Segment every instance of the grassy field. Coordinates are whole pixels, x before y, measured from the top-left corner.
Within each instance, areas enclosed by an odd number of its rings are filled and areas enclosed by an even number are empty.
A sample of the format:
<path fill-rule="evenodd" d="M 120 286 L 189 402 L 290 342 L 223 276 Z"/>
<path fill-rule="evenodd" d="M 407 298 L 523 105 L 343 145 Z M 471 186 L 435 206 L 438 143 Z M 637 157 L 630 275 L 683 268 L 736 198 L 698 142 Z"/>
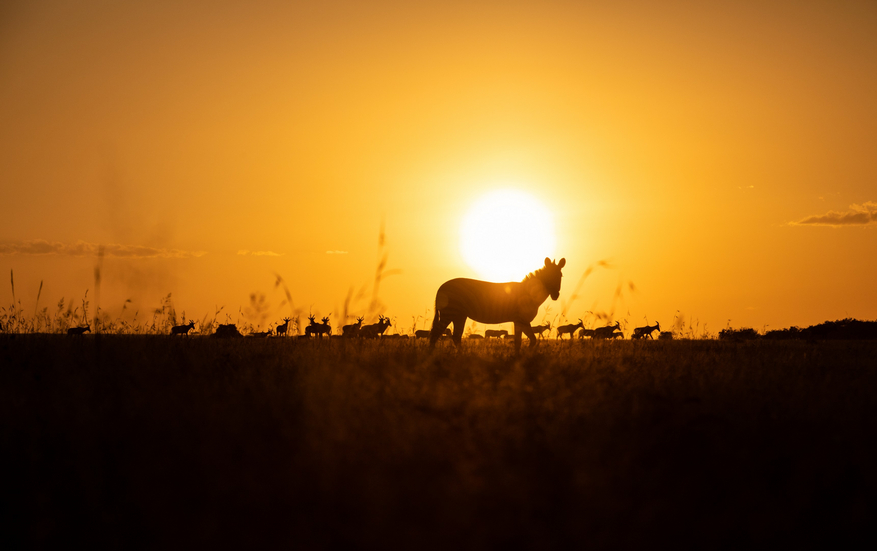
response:
<path fill-rule="evenodd" d="M 445 346 L 433 353 L 411 339 L 359 342 L 92 335 L 79 338 L 54 335 L 0 335 L 0 440 L 5 464 L 3 541 L 18 547 L 64 547 L 75 541 L 120 548 L 165 548 L 209 544 L 227 547 L 282 545 L 298 548 L 498 548 L 520 543 L 531 548 L 558 549 L 577 543 L 593 548 L 653 547 L 662 543 L 731 549 L 756 545 L 809 546 L 821 538 L 848 545 L 857 537 L 876 538 L 869 525 L 877 519 L 877 429 L 877 342 L 796 342 L 644 341 L 551 343 L 517 357 L 501 342 L 466 342 L 462 353 Z"/>

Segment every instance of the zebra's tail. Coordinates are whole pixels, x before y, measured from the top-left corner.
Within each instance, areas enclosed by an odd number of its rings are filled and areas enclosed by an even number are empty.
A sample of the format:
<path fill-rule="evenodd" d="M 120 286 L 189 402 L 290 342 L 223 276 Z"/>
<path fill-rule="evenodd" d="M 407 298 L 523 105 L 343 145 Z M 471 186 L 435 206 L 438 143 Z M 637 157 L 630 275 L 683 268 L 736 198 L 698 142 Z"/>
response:
<path fill-rule="evenodd" d="M 432 325 L 430 333 L 433 334 L 431 333 L 435 330 L 436 324 L 436 323 L 440 321 L 440 311 L 437 307 L 437 303 L 434 308 L 434 316 Z"/>

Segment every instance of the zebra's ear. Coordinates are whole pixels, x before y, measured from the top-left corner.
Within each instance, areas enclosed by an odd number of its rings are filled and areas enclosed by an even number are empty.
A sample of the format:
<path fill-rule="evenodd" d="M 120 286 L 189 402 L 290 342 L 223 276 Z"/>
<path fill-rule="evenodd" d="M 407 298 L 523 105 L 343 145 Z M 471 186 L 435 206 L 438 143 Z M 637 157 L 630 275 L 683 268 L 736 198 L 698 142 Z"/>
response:
<path fill-rule="evenodd" d="M 559 268 L 563 268 L 564 267 L 566 262 L 564 257 L 558 263 L 557 265 Z"/>
<path fill-rule="evenodd" d="M 546 267 L 552 264 L 552 262 L 550 258 L 546 257 L 544 262 Z"/>

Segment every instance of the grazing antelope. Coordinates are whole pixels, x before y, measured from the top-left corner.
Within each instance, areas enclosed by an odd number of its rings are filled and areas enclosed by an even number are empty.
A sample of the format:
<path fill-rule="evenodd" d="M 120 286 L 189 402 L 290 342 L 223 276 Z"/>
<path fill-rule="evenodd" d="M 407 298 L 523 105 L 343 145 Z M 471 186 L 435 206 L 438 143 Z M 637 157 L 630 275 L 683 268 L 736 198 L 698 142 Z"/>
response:
<path fill-rule="evenodd" d="M 355 337 L 359 332 L 365 317 L 357 317 L 356 320 L 357 320 L 355 324 L 346 325 L 342 327 L 342 336 L 347 337 Z"/>
<path fill-rule="evenodd" d="M 171 330 L 171 335 L 186 335 L 187 337 L 189 331 L 193 329 L 195 324 L 194 320 L 189 323 L 184 325 L 177 326 L 173 326 Z"/>
<path fill-rule="evenodd" d="M 428 338 L 430 335 L 430 330 L 416 330 L 414 334 L 415 338 Z"/>
<path fill-rule="evenodd" d="M 67 328 L 67 335 L 81 336 L 86 332 L 90 332 L 90 324 L 88 324 L 84 327 Z"/>
<path fill-rule="evenodd" d="M 581 332 L 579 334 L 579 338 L 582 339 L 587 336 L 588 337 L 592 338 L 592 339 L 596 337 L 596 330 L 594 329 L 587 329 L 583 328 Z"/>
<path fill-rule="evenodd" d="M 276 327 L 275 331 L 278 336 L 285 335 L 287 334 L 288 325 L 291 320 L 291 318 L 282 318 L 284 319 L 284 323 L 282 325 L 280 324 Z"/>
<path fill-rule="evenodd" d="M 536 317 L 540 305 L 550 296 L 554 300 L 558 299 L 561 285 L 562 269 L 565 265 L 565 258 L 556 263 L 545 257 L 544 266 L 528 275 L 520 282 L 495 283 L 463 278 L 452 279 L 442 284 L 437 291 L 435 303 L 435 314 L 430 340 L 430 348 L 434 347 L 436 341 L 449 324 L 454 324 L 453 342 L 460 349 L 466 319 L 470 318 L 477 322 L 491 325 L 514 322 L 515 350 L 520 350 L 522 332 L 528 336 L 531 347 L 538 345 L 529 323 Z"/>
<path fill-rule="evenodd" d="M 595 332 L 594 337 L 603 339 L 612 338 L 623 337 L 623 333 L 619 332 L 616 332 L 616 329 L 620 329 L 620 322 L 617 321 L 616 324 L 598 328 L 594 330 Z"/>
<path fill-rule="evenodd" d="M 364 338 L 376 338 L 383 335 L 387 328 L 391 326 L 390 319 L 381 315 L 380 314 L 378 323 L 364 326 L 360 328 L 360 336 Z"/>
<path fill-rule="evenodd" d="M 272 334 L 272 331 L 269 329 L 268 331 L 260 332 L 255 332 L 251 333 L 251 336 L 257 338 L 266 338 Z"/>
<path fill-rule="evenodd" d="M 544 332 L 549 330 L 549 335 L 551 327 L 549 322 L 545 324 L 536 326 L 532 326 L 531 328 L 535 334 L 540 336 L 539 337 L 544 339 Z"/>
<path fill-rule="evenodd" d="M 309 316 L 310 325 L 305 330 L 305 335 L 308 336 L 313 335 L 321 337 L 324 334 L 331 337 L 331 328 L 329 324 L 329 317 L 323 317 L 320 324 L 315 322 L 315 316 Z"/>
<path fill-rule="evenodd" d="M 485 330 L 484 337 L 487 338 L 506 338 L 509 334 L 507 330 Z"/>
<path fill-rule="evenodd" d="M 643 338 L 647 336 L 652 340 L 652 332 L 656 331 L 656 330 L 660 332 L 660 326 L 658 321 L 654 326 L 649 326 L 639 327 L 635 328 L 633 333 L 631 337 L 633 339 L 638 339 Z"/>
<path fill-rule="evenodd" d="M 486 338 L 482 335 L 473 333 L 468 336 L 469 339 L 482 339 Z"/>
<path fill-rule="evenodd" d="M 577 324 L 570 324 L 557 327 L 557 339 L 563 340 L 563 335 L 568 333 L 570 336 L 570 340 L 572 340 L 576 331 L 580 328 L 584 329 L 582 320 L 580 318 Z"/>

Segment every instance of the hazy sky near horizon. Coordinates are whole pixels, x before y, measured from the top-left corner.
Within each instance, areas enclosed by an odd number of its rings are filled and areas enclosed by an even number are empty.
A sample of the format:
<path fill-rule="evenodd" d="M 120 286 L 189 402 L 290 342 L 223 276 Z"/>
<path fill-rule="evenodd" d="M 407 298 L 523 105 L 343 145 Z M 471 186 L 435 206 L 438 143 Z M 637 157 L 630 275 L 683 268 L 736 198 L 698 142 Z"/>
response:
<path fill-rule="evenodd" d="M 573 320 L 591 311 L 612 312 L 636 326 L 646 319 L 669 325 L 677 311 L 716 330 L 726 325 L 776 328 L 848 317 L 877 319 L 877 5 L 873 2 L 257 2 L 49 2 L 5 2 L 0 9 L 0 169 L 5 209 L 0 224 L 0 271 L 14 271 L 16 298 L 32 310 L 42 280 L 41 307 L 79 297 L 94 286 L 95 253 L 103 246 L 101 306 L 115 316 L 126 298 L 145 312 L 171 292 L 177 308 L 199 318 L 223 305 L 234 315 L 257 293 L 264 293 L 276 319 L 284 313 L 275 274 L 283 276 L 298 309 L 337 313 L 350 291 L 370 296 L 379 256 L 386 251 L 388 275 L 379 288 L 385 311 L 405 324 L 431 307 L 437 285 L 453 277 L 478 275 L 461 259 L 459 231 L 468 207 L 497 188 L 527 191 L 553 214 L 556 236 L 555 258 L 568 258 L 561 298 L 568 301 L 583 272 L 594 266 L 566 316 Z M 12 303 L 11 286 L 0 286 L 0 304 Z M 369 302 L 363 297 L 350 310 L 365 313 Z M 386 245 L 379 251 L 378 236 L 383 223 Z"/>

